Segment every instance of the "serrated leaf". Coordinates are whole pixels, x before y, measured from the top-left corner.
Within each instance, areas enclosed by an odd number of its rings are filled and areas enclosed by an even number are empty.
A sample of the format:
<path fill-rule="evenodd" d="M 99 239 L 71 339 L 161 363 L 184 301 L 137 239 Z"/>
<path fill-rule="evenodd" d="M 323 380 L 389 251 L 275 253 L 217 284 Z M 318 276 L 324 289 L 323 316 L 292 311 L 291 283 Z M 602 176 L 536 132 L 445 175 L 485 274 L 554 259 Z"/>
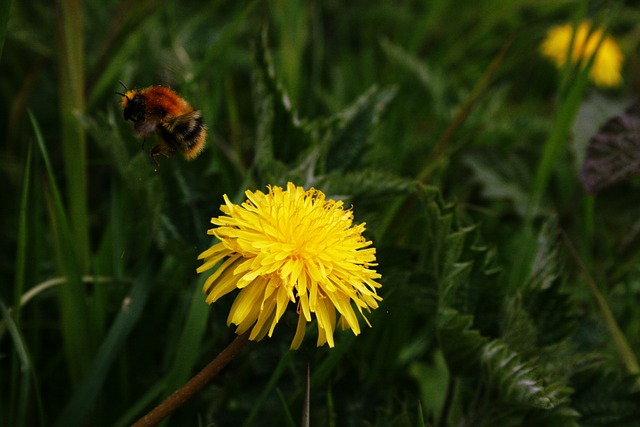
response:
<path fill-rule="evenodd" d="M 350 106 L 336 115 L 335 120 L 328 121 L 336 126 L 329 130 L 329 135 L 326 141 L 327 147 L 325 165 L 325 172 L 345 170 L 352 168 L 358 161 L 366 150 L 369 136 L 377 124 L 380 116 L 397 91 L 396 87 L 380 88 L 373 86 L 361 96 Z"/>
<path fill-rule="evenodd" d="M 490 337 L 498 337 L 505 307 L 504 304 L 505 290 L 502 279 L 502 268 L 496 264 L 496 249 L 475 243 L 469 249 L 466 256 L 470 256 L 474 261 L 474 270 L 470 275 L 468 283 L 464 289 L 467 309 L 474 314 L 474 325 L 484 335 Z M 476 239 L 481 238 L 476 234 Z"/>
<path fill-rule="evenodd" d="M 446 241 L 446 249 L 444 255 L 444 271 L 458 271 L 461 269 L 466 269 L 467 262 L 460 262 L 465 246 L 465 240 L 468 234 L 476 228 L 473 225 L 468 227 L 462 227 L 448 235 Z"/>
<path fill-rule="evenodd" d="M 491 336 L 496 333 L 503 300 L 504 290 L 498 281 L 502 271 L 495 263 L 495 250 L 481 243 L 478 228 L 474 225 L 461 225 L 454 205 L 445 205 L 438 193 L 432 194 L 425 190 L 425 241 L 429 242 L 427 269 L 437 281 L 440 295 L 440 305 L 476 315 L 477 326 L 485 333 Z"/>
<path fill-rule="evenodd" d="M 483 374 L 493 390 L 498 393 L 499 399 L 505 402 L 538 408 L 549 409 L 554 407 L 558 402 L 558 389 L 549 390 L 545 387 L 543 378 L 539 371 L 532 364 L 522 361 L 519 355 L 510 349 L 507 344 L 499 340 L 493 340 L 484 346 L 480 353 Z"/>
<path fill-rule="evenodd" d="M 621 377 L 617 373 L 597 371 L 576 377 L 577 387 L 575 393 L 572 397 L 573 407 L 582 414 L 580 426 L 595 427 L 623 427 L 640 426 L 640 392 L 637 388 L 637 377 L 631 376 Z"/>
<path fill-rule="evenodd" d="M 535 323 L 530 314 L 523 306 L 525 303 L 519 295 L 510 299 L 506 304 L 504 324 L 501 339 L 507 343 L 511 348 L 523 354 L 531 355 L 535 353 L 537 340 L 538 330 Z"/>
<path fill-rule="evenodd" d="M 529 278 L 525 287 L 529 290 L 544 290 L 550 288 L 554 282 L 558 279 L 559 274 L 558 270 L 557 225 L 556 220 L 552 220 L 545 223 L 538 235 L 536 253 L 533 261 Z"/>
<path fill-rule="evenodd" d="M 330 194 L 335 194 L 344 195 L 352 199 L 357 199 L 361 198 L 365 202 L 385 197 L 402 195 L 406 195 L 415 190 L 416 184 L 414 180 L 408 179 L 377 169 L 363 169 L 342 175 L 338 173 L 329 175 L 323 178 L 319 184 Z"/>
<path fill-rule="evenodd" d="M 603 125 L 599 132 L 592 137 L 588 143 L 587 150 L 580 177 L 582 184 L 586 191 L 594 194 L 607 187 L 625 180 L 636 174 L 640 171 L 640 101 L 636 101 L 622 113 L 611 118 Z"/>
<path fill-rule="evenodd" d="M 302 152 L 308 149 L 311 144 L 311 137 L 297 115 L 285 90 L 279 82 L 276 76 L 270 51 L 267 45 L 266 29 L 262 35 L 261 42 L 257 43 L 255 55 L 255 63 L 253 81 L 253 93 L 255 113 L 257 118 L 256 155 L 256 162 L 260 169 L 275 176 L 280 176 L 288 170 L 287 165 L 296 160 Z"/>
<path fill-rule="evenodd" d="M 529 202 L 529 194 L 524 185 L 525 181 L 529 180 L 526 170 L 526 166 L 519 161 L 519 159 L 512 158 L 507 161 L 503 158 L 498 161 L 490 156 L 477 154 L 465 157 L 465 163 L 471 168 L 474 179 L 482 186 L 483 196 L 489 199 L 500 200 L 510 200 L 515 208 L 519 213 L 524 214 Z"/>
<path fill-rule="evenodd" d="M 443 74 L 432 69 L 425 63 L 407 51 L 402 47 L 393 43 L 387 39 L 381 39 L 381 46 L 384 52 L 390 60 L 397 64 L 403 69 L 415 77 L 431 96 L 433 99 L 432 105 L 436 114 L 441 117 L 446 117 L 450 116 L 450 106 L 446 95 L 447 91 L 447 80 Z"/>
<path fill-rule="evenodd" d="M 468 283 L 468 279 L 473 267 L 473 262 L 468 262 L 464 263 L 455 263 L 448 267 L 445 274 L 440 282 L 440 292 L 441 296 L 440 303 L 445 306 L 457 307 L 461 305 L 459 302 L 462 298 L 460 298 L 459 291 L 461 287 Z"/>
<path fill-rule="evenodd" d="M 537 345 L 549 345 L 567 337 L 574 329 L 576 325 L 576 318 L 569 295 L 561 292 L 561 283 L 559 279 L 562 275 L 559 259 L 557 221 L 553 219 L 544 224 L 538 235 L 536 252 L 532 264 L 530 275 L 523 289 L 522 298 L 524 307 L 530 315 L 538 330 Z"/>
<path fill-rule="evenodd" d="M 487 338 L 482 336 L 479 331 L 471 328 L 473 321 L 473 316 L 469 315 L 464 315 L 453 309 L 447 308 L 440 310 L 438 315 L 437 326 L 438 337 L 445 360 L 450 371 L 455 375 L 464 376 L 475 375 L 480 367 L 480 352 L 484 345 L 488 342 Z"/>
<path fill-rule="evenodd" d="M 526 302 L 527 311 L 532 314 L 538 330 L 537 344 L 543 346 L 555 343 L 568 337 L 575 329 L 577 325 L 577 317 L 575 313 L 574 304 L 569 295 L 560 291 L 558 286 L 553 287 L 529 296 Z"/>
<path fill-rule="evenodd" d="M 431 247 L 430 252 L 430 263 L 427 267 L 432 273 L 436 279 L 440 280 L 445 276 L 444 258 L 446 251 L 447 238 L 451 232 L 454 224 L 453 209 L 451 206 L 445 206 L 440 197 L 439 192 L 433 193 L 429 193 L 425 191 L 424 206 L 426 226 L 425 227 L 425 241 L 429 242 Z"/>
<path fill-rule="evenodd" d="M 542 426 L 549 427 L 578 427 L 582 424 L 577 423 L 580 420 L 581 414 L 567 405 L 565 404 L 550 409 L 535 411 L 529 411 L 524 421 L 519 427 L 538 427 Z"/>

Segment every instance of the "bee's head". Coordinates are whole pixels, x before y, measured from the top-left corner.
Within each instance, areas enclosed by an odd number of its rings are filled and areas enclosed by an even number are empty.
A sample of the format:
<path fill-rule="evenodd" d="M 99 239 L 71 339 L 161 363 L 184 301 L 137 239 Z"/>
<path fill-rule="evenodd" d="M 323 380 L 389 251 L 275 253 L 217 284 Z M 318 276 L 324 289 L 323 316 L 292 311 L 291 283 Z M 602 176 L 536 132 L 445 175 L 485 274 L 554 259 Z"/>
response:
<path fill-rule="evenodd" d="M 124 119 L 133 121 L 134 123 L 144 119 L 145 100 L 138 90 L 129 90 L 121 80 L 120 84 L 125 88 L 125 93 L 117 92 L 115 93 L 122 96 L 122 104 Z"/>

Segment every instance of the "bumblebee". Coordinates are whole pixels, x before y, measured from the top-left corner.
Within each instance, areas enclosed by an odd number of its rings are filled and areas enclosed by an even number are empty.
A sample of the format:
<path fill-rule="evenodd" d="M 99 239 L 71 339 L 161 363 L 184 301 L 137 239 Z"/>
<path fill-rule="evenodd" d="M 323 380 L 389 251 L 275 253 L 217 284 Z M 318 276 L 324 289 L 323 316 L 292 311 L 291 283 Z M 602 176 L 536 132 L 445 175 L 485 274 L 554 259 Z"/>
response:
<path fill-rule="evenodd" d="M 122 104 L 124 119 L 134 121 L 134 132 L 137 137 L 146 138 L 155 133 L 159 136 L 159 141 L 151 150 L 150 155 L 155 164 L 159 166 L 157 156 L 162 155 L 167 158 L 178 151 L 188 160 L 193 159 L 198 156 L 204 147 L 207 133 L 202 114 L 172 90 L 163 86 L 151 86 L 146 88 L 129 90 L 121 81 L 120 83 L 125 89 L 125 93 L 117 92 L 115 93 L 122 96 Z"/>

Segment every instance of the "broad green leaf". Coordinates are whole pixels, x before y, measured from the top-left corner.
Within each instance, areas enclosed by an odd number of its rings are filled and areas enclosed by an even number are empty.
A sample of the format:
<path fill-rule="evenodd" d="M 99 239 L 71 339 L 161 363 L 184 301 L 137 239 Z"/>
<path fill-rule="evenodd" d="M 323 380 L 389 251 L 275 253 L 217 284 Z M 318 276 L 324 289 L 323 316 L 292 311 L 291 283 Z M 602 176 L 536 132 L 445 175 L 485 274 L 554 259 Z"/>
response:
<path fill-rule="evenodd" d="M 603 189 L 636 175 L 640 170 L 640 136 L 638 132 L 640 125 L 640 102 L 636 101 L 623 112 L 610 118 L 589 141 L 580 177 L 583 187 L 591 193 L 595 194 Z"/>

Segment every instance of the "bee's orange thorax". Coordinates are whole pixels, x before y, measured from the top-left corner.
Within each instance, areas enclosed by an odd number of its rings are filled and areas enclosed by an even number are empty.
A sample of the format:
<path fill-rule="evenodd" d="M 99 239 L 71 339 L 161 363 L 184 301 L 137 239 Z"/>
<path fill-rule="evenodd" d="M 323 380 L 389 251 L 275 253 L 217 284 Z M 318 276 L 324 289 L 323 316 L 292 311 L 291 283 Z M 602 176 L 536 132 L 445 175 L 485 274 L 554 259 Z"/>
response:
<path fill-rule="evenodd" d="M 152 86 L 145 89 L 141 90 L 141 94 L 146 98 L 147 108 L 159 108 L 163 110 L 170 116 L 178 116 L 195 110 L 188 103 L 171 89 L 161 86 Z"/>

